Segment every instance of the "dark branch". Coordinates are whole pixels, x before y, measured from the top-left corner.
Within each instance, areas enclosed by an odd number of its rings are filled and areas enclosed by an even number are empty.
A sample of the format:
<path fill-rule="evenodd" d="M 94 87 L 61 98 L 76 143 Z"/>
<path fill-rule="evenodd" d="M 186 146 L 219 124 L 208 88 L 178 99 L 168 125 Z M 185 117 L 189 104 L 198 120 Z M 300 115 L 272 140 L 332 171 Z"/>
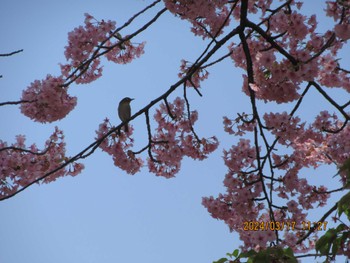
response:
<path fill-rule="evenodd" d="M 14 55 L 18 53 L 23 52 L 23 49 L 22 49 L 15 51 L 9 53 L 1 54 L 0 53 L 0 57 L 5 57 Z"/>
<path fill-rule="evenodd" d="M 16 105 L 24 103 L 30 103 L 35 101 L 20 100 L 22 101 L 14 101 L 4 102 L 0 103 L 0 106 L 11 105 Z"/>
<path fill-rule="evenodd" d="M 317 226 L 315 225 L 313 226 L 312 226 L 308 232 L 302 237 L 298 240 L 296 244 L 300 244 L 309 236 L 314 232 Z M 338 202 L 328 211 L 322 216 L 320 220 L 317 221 L 320 222 L 324 222 L 326 219 L 331 213 L 337 209 L 338 203 Z"/>

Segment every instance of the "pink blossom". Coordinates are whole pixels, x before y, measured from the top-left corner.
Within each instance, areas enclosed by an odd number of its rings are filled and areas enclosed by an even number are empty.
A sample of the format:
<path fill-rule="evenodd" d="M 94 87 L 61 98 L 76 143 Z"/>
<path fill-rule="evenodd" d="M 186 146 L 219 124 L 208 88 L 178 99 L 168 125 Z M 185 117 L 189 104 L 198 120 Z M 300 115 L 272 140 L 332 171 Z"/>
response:
<path fill-rule="evenodd" d="M 186 86 L 189 87 L 193 87 L 199 88 L 200 86 L 200 82 L 203 81 L 208 78 L 209 74 L 209 73 L 207 70 L 203 69 L 198 69 L 189 76 L 188 80 L 186 80 Z M 183 78 L 183 77 L 187 76 L 188 72 L 192 69 L 192 65 L 187 61 L 185 60 L 181 60 L 180 73 L 178 74 L 179 78 Z"/>
<path fill-rule="evenodd" d="M 336 21 L 340 18 L 342 14 L 342 10 L 341 6 L 336 2 L 338 1 L 326 1 L 327 5 L 326 11 L 326 15 L 331 17 Z"/>
<path fill-rule="evenodd" d="M 211 35 L 214 36 L 221 34 L 222 30 L 219 32 L 220 27 L 223 26 L 228 14 L 228 9 L 226 5 L 225 5 L 227 1 L 223 0 L 216 1 L 202 0 L 193 1 L 181 0 L 173 1 L 169 0 L 165 0 L 164 2 L 169 11 L 175 14 L 180 14 L 181 19 L 185 19 L 189 21 L 192 25 L 191 31 L 196 35 L 200 35 L 204 38 L 210 38 Z M 210 34 L 205 31 L 202 26 L 208 27 Z M 225 25 L 228 25 L 230 20 L 229 19 Z M 201 16 L 201 19 L 196 19 Z"/>
<path fill-rule="evenodd" d="M 342 40 L 346 40 L 350 39 L 350 24 L 338 24 L 336 25 L 335 25 L 334 29 L 336 36 L 342 39 Z"/>
<path fill-rule="evenodd" d="M 97 137 L 96 139 L 100 139 L 102 141 L 99 147 L 113 157 L 114 165 L 132 175 L 140 171 L 143 164 L 143 160 L 135 155 L 131 150 L 133 144 L 133 140 L 130 136 L 133 132 L 133 127 L 129 125 L 129 129 L 127 133 L 121 131 L 119 135 L 110 136 L 106 138 L 103 141 L 102 137 L 113 127 L 110 127 L 109 120 L 105 118 L 104 122 L 99 125 L 99 130 L 96 131 Z"/>
<path fill-rule="evenodd" d="M 151 156 L 147 159 L 149 171 L 159 176 L 169 178 L 174 177 L 176 173 L 180 170 L 182 158 L 186 156 L 196 159 L 202 160 L 206 158 L 208 154 L 214 151 L 218 145 L 218 141 L 215 136 L 207 139 L 203 138 L 199 140 L 194 136 L 190 128 L 197 120 L 198 116 L 196 111 L 192 111 L 190 117 L 191 125 L 184 110 L 185 105 L 184 100 L 177 97 L 174 102 L 168 104 L 171 111 L 175 118 L 174 120 L 168 117 L 168 108 L 162 103 L 154 116 L 159 125 L 156 132 L 153 137 L 150 150 Z M 128 133 L 122 132 L 118 135 L 114 135 L 106 138 L 100 143 L 100 148 L 112 156 L 114 161 L 114 164 L 128 173 L 133 174 L 138 173 L 143 165 L 142 157 L 138 157 L 132 152 L 133 140 L 131 137 L 134 128 L 130 127 Z M 97 134 L 97 139 L 102 139 L 111 128 L 107 118 L 99 127 Z"/>
<path fill-rule="evenodd" d="M 63 132 L 56 127 L 54 132 L 45 143 L 45 150 L 39 151 L 35 144 L 28 147 L 25 144 L 25 136 L 21 135 L 16 136 L 16 142 L 11 145 L 12 148 L 0 151 L 0 181 L 2 182 L 0 185 L 0 197 L 5 197 L 14 193 L 23 187 L 25 187 L 37 180 L 41 178 L 37 183 L 49 183 L 56 180 L 57 178 L 69 175 L 74 176 L 80 173 L 84 169 L 84 165 L 76 162 L 72 162 L 70 167 L 57 170 L 57 171 L 47 176 L 47 174 L 60 167 L 70 158 L 65 155 L 65 145 Z M 3 149 L 7 147 L 7 143 L 0 140 L 0 148 Z"/>
<path fill-rule="evenodd" d="M 108 46 L 115 46 L 112 50 L 105 55 L 108 60 L 120 64 L 125 64 L 129 63 L 134 59 L 140 57 L 144 52 L 145 41 L 140 44 L 136 45 L 132 45 L 130 41 L 128 41 L 123 44 L 123 48 L 121 48 L 110 42 L 106 42 Z"/>
<path fill-rule="evenodd" d="M 132 44 L 130 40 L 125 40 L 126 37 L 122 38 L 118 32 L 114 33 L 116 26 L 116 22 L 110 20 L 106 21 L 104 20 L 98 21 L 92 16 L 86 13 L 85 16 L 85 25 L 77 27 L 72 31 L 68 33 L 68 44 L 65 48 L 65 54 L 68 64 L 62 65 L 61 66 L 62 75 L 73 80 L 78 84 L 83 84 L 92 82 L 101 76 L 103 68 L 100 64 L 100 59 L 97 55 L 102 53 L 101 46 L 110 51 L 105 53 L 104 56 L 110 61 L 121 64 L 130 63 L 134 58 L 139 57 L 144 53 L 144 48 L 145 42 L 136 45 Z"/>
<path fill-rule="evenodd" d="M 159 176 L 163 176 L 167 178 L 173 177 L 180 170 L 182 158 L 186 156 L 196 159 L 202 160 L 206 158 L 208 154 L 214 151 L 218 146 L 218 139 L 214 136 L 207 139 L 204 138 L 200 139 L 194 136 L 190 127 L 198 120 L 198 113 L 195 111 L 190 112 L 190 123 L 185 110 L 185 101 L 177 96 L 173 103 L 168 103 L 170 112 L 175 117 L 174 121 L 169 115 L 168 108 L 162 103 L 156 112 L 154 118 L 158 123 L 157 133 L 152 138 L 153 143 L 151 148 L 151 152 L 153 160 L 149 157 L 148 161 L 149 171 Z"/>
<path fill-rule="evenodd" d="M 233 120 L 229 119 L 228 117 L 224 117 L 224 121 L 223 121 L 225 133 L 226 132 L 230 134 L 242 136 L 243 135 L 247 132 L 249 132 L 253 131 L 254 127 L 256 126 L 256 122 L 254 121 L 250 121 L 249 118 L 250 116 L 244 113 Z"/>
<path fill-rule="evenodd" d="M 64 81 L 62 77 L 52 77 L 51 75 L 47 75 L 46 79 L 41 81 L 35 80 L 22 94 L 22 100 L 30 102 L 21 104 L 21 112 L 28 117 L 36 121 L 44 123 L 51 122 L 59 120 L 63 118 L 76 106 L 77 98 L 69 96 L 67 92 L 67 88 L 63 86 Z"/>
<path fill-rule="evenodd" d="M 207 55 L 212 54 L 223 45 L 227 45 L 230 53 L 227 57 L 233 61 L 233 65 L 244 70 L 242 89 L 252 103 L 252 113 L 242 113 L 235 117 L 223 117 L 223 125 L 225 132 L 239 137 L 223 149 L 223 161 L 227 168 L 223 183 L 226 189 L 225 193 L 202 198 L 202 202 L 212 217 L 223 221 L 231 231 L 236 231 L 244 244 L 243 251 L 253 249 L 260 251 L 272 245 L 277 238 L 276 231 L 245 231 L 243 222 L 306 221 L 310 209 L 325 206 L 330 195 L 326 193 L 328 187 L 312 185 L 304 174 L 304 168 L 316 168 L 321 165 L 334 163 L 340 168 L 350 156 L 350 128 L 344 118 L 325 110 L 321 111 L 312 122 L 308 123 L 299 116 L 299 106 L 303 104 L 301 92 L 307 84 L 318 84 L 328 88 L 340 88 L 350 92 L 350 79 L 348 71 L 342 69 L 338 54 L 350 36 L 349 11 L 343 1 L 327 1 L 326 14 L 336 22 L 333 29 L 320 34 L 316 15 L 306 16 L 301 14 L 302 2 L 289 1 L 287 6 L 276 9 L 271 0 L 240 1 L 178 0 L 164 0 L 165 7 L 173 14 L 191 23 L 191 32 L 211 41 L 199 64 L 193 64 L 185 60 L 181 60 L 179 76 L 187 87 L 200 88 L 209 75 L 208 68 L 221 61 L 208 59 Z M 132 42 L 134 34 L 122 36 L 117 30 L 115 21 L 99 21 L 89 14 L 85 14 L 84 25 L 77 27 L 68 34 L 68 43 L 65 49 L 66 63 L 60 65 L 62 77 L 47 76 L 45 80 L 33 82 L 23 93 L 22 99 L 26 101 L 21 107 L 22 113 L 38 122 L 51 122 L 64 118 L 76 105 L 76 98 L 69 96 L 67 90 L 70 83 L 82 84 L 91 82 L 102 76 L 101 58 L 121 64 L 129 63 L 143 54 L 145 43 L 136 44 Z M 140 151 L 134 151 L 133 126 L 126 132 L 108 134 L 112 127 L 107 119 L 100 124 L 96 133 L 97 145 L 112 157 L 114 165 L 130 174 L 138 173 L 146 162 L 150 173 L 167 178 L 172 178 L 179 172 L 184 156 L 202 161 L 218 148 L 219 140 L 214 136 L 202 139 L 193 128 L 199 117 L 198 112 L 187 108 L 187 100 L 177 97 L 174 101 L 160 104 L 154 111 L 155 130 L 147 123 L 148 144 Z M 83 164 L 72 162 L 64 169 L 58 169 L 67 162 L 63 133 L 57 129 L 46 143 L 44 152 L 40 152 L 35 144 L 26 147 L 25 136 L 18 135 L 12 148 L 6 149 L 7 143 L 0 141 L 0 160 L 1 174 L 0 195 L 7 196 L 41 178 L 41 183 L 47 183 L 67 175 L 75 176 L 84 168 Z M 285 230 L 279 235 L 280 247 L 291 247 L 294 251 L 302 253 L 314 248 L 317 236 L 313 235 L 300 244 L 295 244 L 304 232 L 299 227 L 292 231 Z M 222 43 L 232 18 L 241 22 L 243 4 L 247 5 L 247 17 L 250 22 L 246 24 L 241 23 L 237 29 L 245 29 L 240 35 L 245 37 L 246 43 Z M 285 111 L 260 113 L 260 102 L 273 102 L 279 104 L 293 102 L 297 105 L 290 114 Z M 345 185 L 347 181 L 347 174 L 340 172 L 341 182 Z M 334 107 L 345 116 L 346 105 Z M 343 248 L 342 253 L 349 254 L 349 248 Z M 260 27 L 260 32 L 251 25 L 257 20 L 255 27 Z M 48 176 L 55 168 L 60 170 Z M 143 149 L 147 153 L 147 157 L 142 156 Z"/>
<path fill-rule="evenodd" d="M 225 163 L 229 168 L 232 171 L 238 172 L 244 168 L 250 168 L 255 167 L 254 163 L 256 155 L 255 148 L 250 146 L 250 140 L 248 140 L 240 139 L 239 144 L 238 142 L 237 146 L 232 146 L 230 150 L 228 151 L 224 151 L 224 159 Z"/>

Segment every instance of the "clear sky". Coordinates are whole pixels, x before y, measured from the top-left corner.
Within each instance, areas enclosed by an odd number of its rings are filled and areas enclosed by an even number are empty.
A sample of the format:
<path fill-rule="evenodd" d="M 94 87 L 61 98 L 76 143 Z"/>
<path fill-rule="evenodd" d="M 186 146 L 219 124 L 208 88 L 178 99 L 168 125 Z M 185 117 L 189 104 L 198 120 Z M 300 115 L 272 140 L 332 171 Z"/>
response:
<path fill-rule="evenodd" d="M 164 179 L 149 173 L 146 167 L 139 173 L 133 176 L 128 175 L 114 166 L 111 158 L 100 150 L 84 161 L 86 169 L 75 178 L 70 177 L 62 178 L 51 184 L 39 186 L 35 185 L 9 200 L 0 203 L 0 262 L 8 263 L 29 262 L 41 263 L 106 262 L 168 262 L 212 262 L 239 246 L 238 235 L 230 233 L 225 223 L 213 219 L 201 204 L 202 196 L 216 196 L 225 189 L 222 184 L 226 170 L 222 158 L 222 150 L 233 144 L 238 138 L 227 136 L 223 131 L 222 116 L 236 117 L 236 112 L 250 112 L 249 98 L 241 93 L 242 71 L 236 69 L 228 59 L 210 71 L 209 79 L 203 84 L 202 99 L 194 92 L 190 92 L 191 108 L 199 110 L 199 120 L 195 128 L 199 136 L 206 137 L 217 135 L 221 143 L 218 150 L 203 162 L 184 159 L 180 173 L 174 179 Z M 33 122 L 21 114 L 17 106 L 0 107 L 1 124 L 0 139 L 12 143 L 16 134 L 26 134 L 28 145 L 35 142 L 41 149 L 56 125 L 64 131 L 67 144 L 67 155 L 74 155 L 93 141 L 99 124 L 107 117 L 115 124 L 119 124 L 116 111 L 119 100 L 126 96 L 135 98 L 132 104 L 133 112 L 137 111 L 165 91 L 176 81 L 181 59 L 194 61 L 205 47 L 205 43 L 199 38 L 193 37 L 186 22 L 175 18 L 167 13 L 145 33 L 133 41 L 147 41 L 144 56 L 127 65 L 117 65 L 104 61 L 104 74 L 99 80 L 87 85 L 73 85 L 68 92 L 78 97 L 78 104 L 68 117 L 60 121 L 45 125 Z M 75 27 L 83 24 L 85 11 L 98 19 L 115 20 L 119 26 L 150 2 L 138 0 L 126 1 L 54 1 L 36 0 L 30 1 L 2 0 L 0 12 L 1 54 L 24 48 L 23 53 L 0 59 L 0 101 L 13 101 L 19 99 L 22 91 L 35 79 L 44 79 L 46 74 L 59 75 L 59 63 L 64 63 L 64 47 L 67 43 L 67 33 Z M 142 148 L 147 141 L 144 116 L 134 121 L 136 149 Z M 310 115 L 317 110 L 314 98 L 306 98 L 305 112 Z M 121 33 L 127 34 L 144 24 L 151 16 L 152 12 Z M 181 89 L 171 97 L 183 94 Z M 312 171 L 311 176 L 322 176 Z"/>

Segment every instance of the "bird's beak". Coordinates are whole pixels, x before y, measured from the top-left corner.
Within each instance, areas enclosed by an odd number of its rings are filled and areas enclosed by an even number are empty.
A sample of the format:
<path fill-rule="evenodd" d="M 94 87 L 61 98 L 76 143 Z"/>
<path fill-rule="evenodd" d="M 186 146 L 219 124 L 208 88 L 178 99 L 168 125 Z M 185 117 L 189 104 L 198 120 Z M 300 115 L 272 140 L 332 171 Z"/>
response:
<path fill-rule="evenodd" d="M 130 99 L 131 101 L 135 99 L 133 98 Z"/>

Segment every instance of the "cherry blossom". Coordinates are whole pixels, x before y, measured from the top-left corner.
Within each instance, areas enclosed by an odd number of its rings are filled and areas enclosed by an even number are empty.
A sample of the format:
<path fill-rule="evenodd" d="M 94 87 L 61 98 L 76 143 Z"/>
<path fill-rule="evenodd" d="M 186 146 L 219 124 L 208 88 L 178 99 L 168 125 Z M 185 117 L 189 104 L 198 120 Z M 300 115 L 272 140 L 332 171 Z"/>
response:
<path fill-rule="evenodd" d="M 136 46 L 131 44 L 130 41 L 125 42 L 121 47 L 117 46 L 112 49 L 111 52 L 106 53 L 106 58 L 110 61 L 112 61 L 119 64 L 125 64 L 129 63 L 134 59 L 140 57 L 144 52 L 145 41 L 141 43 Z M 105 44 L 108 46 L 113 46 L 112 42 L 109 41 Z"/>
<path fill-rule="evenodd" d="M 203 160 L 218 147 L 218 141 L 216 137 L 198 139 L 192 132 L 191 127 L 198 118 L 196 110 L 191 112 L 190 122 L 184 112 L 185 104 L 183 99 L 177 97 L 174 102 L 168 104 L 171 114 L 175 116 L 175 120 L 169 117 L 168 108 L 162 103 L 154 116 L 159 125 L 151 141 L 150 152 L 150 156 L 147 160 L 149 171 L 159 176 L 170 178 L 180 171 L 182 158 L 186 156 L 196 159 Z M 144 162 L 141 157 L 137 157 L 136 151 L 132 151 L 133 143 L 133 138 L 131 137 L 134 128 L 130 127 L 128 132 L 121 131 L 108 137 L 108 133 L 113 127 L 109 124 L 109 120 L 105 119 L 103 123 L 99 126 L 96 139 L 101 141 L 99 145 L 101 149 L 109 154 L 113 157 L 114 164 L 128 173 L 133 174 L 139 172 Z"/>
<path fill-rule="evenodd" d="M 34 182 L 41 184 L 55 181 L 57 178 L 69 175 L 74 177 L 84 169 L 84 165 L 76 162 L 71 162 L 65 169 L 57 169 L 71 158 L 65 155 L 65 145 L 63 132 L 56 127 L 54 132 L 45 143 L 45 150 L 40 151 L 35 144 L 27 147 L 25 143 L 25 136 L 21 135 L 16 136 L 16 142 L 8 146 L 7 143 L 0 140 L 0 162 L 1 166 L 0 173 L 0 197 L 5 197 L 14 193 L 21 189 L 22 187 L 26 187 Z M 58 170 L 51 174 L 47 174 L 56 169 Z"/>
<path fill-rule="evenodd" d="M 125 171 L 130 174 L 134 174 L 138 172 L 141 168 L 143 164 L 142 159 L 135 156 L 131 149 L 133 145 L 133 140 L 130 136 L 133 132 L 133 128 L 129 125 L 128 133 L 121 131 L 119 135 L 114 134 L 114 135 L 103 140 L 102 137 L 112 128 L 109 123 L 109 119 L 105 119 L 103 123 L 100 124 L 97 132 L 97 140 L 101 140 L 99 147 L 113 157 L 114 165 Z"/>
<path fill-rule="evenodd" d="M 219 142 L 215 136 L 207 139 L 204 138 L 200 139 L 191 131 L 191 127 L 197 120 L 198 116 L 196 111 L 192 111 L 189 120 L 185 112 L 185 101 L 177 96 L 173 103 L 168 103 L 169 109 L 162 103 L 154 116 L 154 118 L 158 123 L 157 133 L 153 136 L 151 151 L 153 157 L 148 159 L 149 170 L 159 176 L 163 176 L 167 178 L 173 177 L 179 170 L 181 166 L 181 161 L 184 156 L 187 156 L 196 159 L 202 160 L 206 158 L 208 154 L 216 150 Z M 169 110 L 174 119 L 170 117 Z"/>
<path fill-rule="evenodd" d="M 192 25 L 191 31 L 196 35 L 203 36 L 201 37 L 206 38 L 219 35 L 222 31 L 218 31 L 225 25 L 224 23 L 228 15 L 229 11 L 226 5 L 227 1 L 225 0 L 214 1 L 204 0 L 191 1 L 183 0 L 172 1 L 170 0 L 165 0 L 164 2 L 167 9 L 182 19 L 186 19 L 190 21 Z M 203 28 L 208 27 L 208 30 Z"/>
<path fill-rule="evenodd" d="M 62 77 L 54 77 L 48 74 L 45 80 L 39 81 L 37 80 L 32 83 L 27 89 L 23 91 L 22 96 L 22 101 L 27 101 L 30 103 L 23 103 L 21 106 L 21 112 L 28 117 L 36 121 L 44 123 L 56 121 L 63 118 L 75 107 L 77 102 L 77 98 L 69 96 L 67 92 L 67 88 L 63 86 L 64 81 Z"/>
<path fill-rule="evenodd" d="M 192 86 L 201 95 L 198 90 L 209 76 L 209 68 L 226 59 L 233 62 L 231 66 L 243 70 L 242 81 L 233 84 L 241 88 L 250 104 L 249 112 L 237 113 L 238 117 L 223 116 L 223 129 L 232 142 L 223 146 L 222 159 L 227 170 L 223 180 L 225 191 L 214 196 L 203 197 L 202 203 L 212 217 L 223 221 L 231 231 L 236 231 L 243 243 L 241 247 L 242 251 L 261 251 L 272 246 L 290 248 L 296 253 L 305 253 L 315 248 L 317 232 L 307 236 L 300 223 L 308 220 L 309 211 L 325 207 L 333 191 L 323 185 L 310 183 L 309 176 L 320 166 L 331 165 L 338 170 L 350 157 L 350 125 L 349 101 L 339 104 L 338 99 L 331 96 L 332 89 L 337 87 L 346 99 L 350 90 L 350 71 L 344 68 L 340 52 L 350 38 L 350 10 L 347 1 L 325 1 L 325 14 L 335 22 L 329 29 L 319 28 L 319 14 L 304 15 L 302 1 L 286 1 L 258 0 L 254 1 L 164 0 L 165 8 L 176 17 L 189 22 L 194 35 L 209 43 L 193 64 L 182 58 L 178 75 L 180 79 L 163 94 L 151 102 L 133 117 L 145 116 L 147 141 L 143 148 L 135 150 L 133 126 L 126 132 L 115 127 L 106 118 L 98 127 L 93 147 L 98 147 L 112 157 L 114 165 L 132 175 L 139 172 L 146 164 L 150 173 L 167 178 L 173 178 L 179 172 L 184 156 L 201 161 L 218 148 L 219 141 L 216 136 L 200 138 L 194 126 L 199 117 L 197 110 L 190 110 L 190 102 L 186 94 L 187 88 Z M 68 96 L 68 89 L 71 84 L 89 83 L 101 77 L 103 72 L 102 57 L 119 64 L 129 63 L 143 54 L 145 42 L 133 43 L 135 35 L 140 34 L 146 26 L 136 33 L 121 34 L 136 16 L 123 26 L 116 28 L 116 22 L 109 20 L 98 20 L 86 13 L 84 25 L 77 27 L 68 34 L 68 43 L 65 48 L 66 64 L 60 64 L 62 76 L 56 77 L 49 75 L 43 81 L 35 80 L 22 94 L 21 112 L 33 120 L 45 123 L 62 119 L 76 106 L 77 98 Z M 35 144 L 26 148 L 24 135 L 16 136 L 16 142 L 9 147 L 6 142 L 0 141 L 1 182 L 0 193 L 3 198 L 35 182 L 50 182 L 61 176 L 79 174 L 84 166 L 65 156 L 65 146 L 62 132 L 57 129 L 46 143 L 44 152 L 39 152 Z M 304 98 L 315 91 L 334 111 L 322 109 L 312 118 L 306 118 L 299 110 L 305 106 Z M 245 222 L 296 222 L 295 229 L 248 231 L 244 229 Z M 183 98 L 177 97 L 170 103 L 170 98 L 181 85 L 184 89 Z M 347 187 L 348 176 L 343 170 L 340 174 L 340 187 Z M 338 252 L 348 255 L 350 248 L 345 246 Z M 272 112 L 269 106 L 278 104 L 278 112 Z M 229 53 L 219 55 L 219 50 L 224 50 Z"/>
<path fill-rule="evenodd" d="M 68 64 L 60 65 L 61 67 L 62 74 L 69 79 L 73 79 L 78 84 L 82 84 L 91 82 L 102 76 L 102 66 L 100 66 L 100 56 L 103 55 L 110 61 L 120 64 L 130 63 L 133 59 L 141 56 L 144 52 L 144 48 L 145 42 L 136 45 L 132 44 L 130 40 L 124 40 L 118 32 L 114 32 L 116 28 L 116 21 L 106 20 L 97 21 L 92 15 L 85 13 L 85 25 L 76 28 L 68 34 L 68 44 L 65 48 L 65 54 Z M 104 52 L 105 48 L 109 50 L 109 52 Z M 128 35 L 124 38 L 127 39 Z"/>
<path fill-rule="evenodd" d="M 186 82 L 186 86 L 188 87 L 192 87 L 199 88 L 200 86 L 200 82 L 203 81 L 208 78 L 209 74 L 209 73 L 207 70 L 203 69 L 199 69 L 197 70 L 191 74 L 189 79 Z M 187 75 L 189 70 L 192 70 L 192 66 L 191 63 L 185 60 L 182 60 L 181 62 L 180 71 L 182 71 L 178 74 L 179 78 L 182 78 Z"/>

